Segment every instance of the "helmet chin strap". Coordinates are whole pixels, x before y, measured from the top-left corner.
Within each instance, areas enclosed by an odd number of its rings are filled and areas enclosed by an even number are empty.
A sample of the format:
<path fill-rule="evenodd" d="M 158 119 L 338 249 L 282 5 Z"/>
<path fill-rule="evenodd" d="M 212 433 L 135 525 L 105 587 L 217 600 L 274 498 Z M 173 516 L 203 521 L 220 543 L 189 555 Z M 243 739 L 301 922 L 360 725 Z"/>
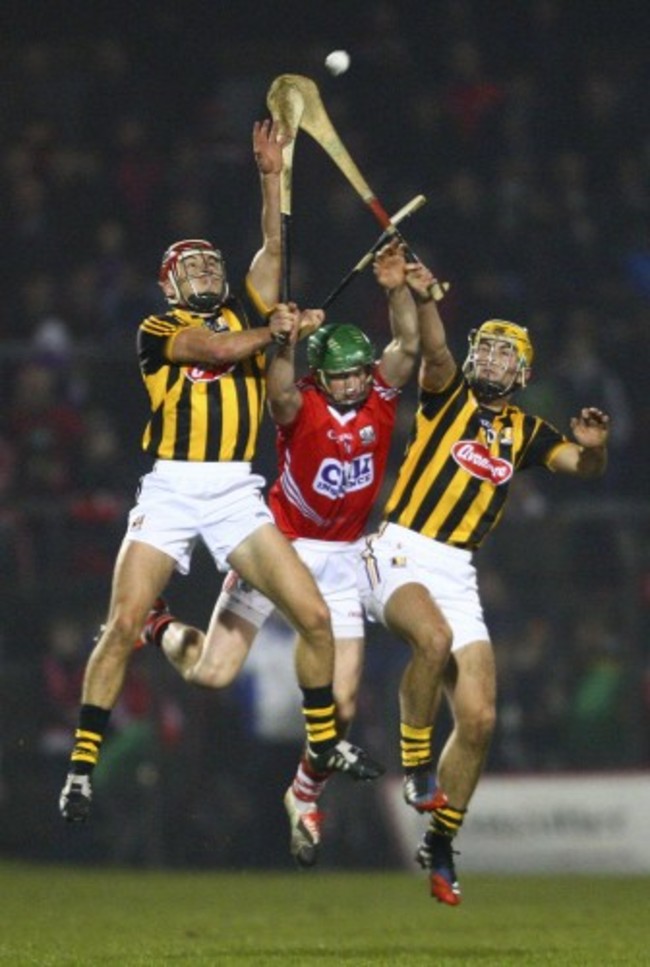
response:
<path fill-rule="evenodd" d="M 189 308 L 198 312 L 212 312 L 219 308 L 223 303 L 222 297 L 212 293 L 203 293 L 201 294 L 193 294 L 186 299 L 186 303 Z"/>
<path fill-rule="evenodd" d="M 475 395 L 480 402 L 489 403 L 508 395 L 517 388 L 516 376 L 508 387 L 501 384 L 487 379 L 475 379 L 470 381 L 470 385 Z"/>
<path fill-rule="evenodd" d="M 185 300 L 187 307 L 197 312 L 201 312 L 210 313 L 215 311 L 224 304 L 228 297 L 229 293 L 229 287 L 226 281 L 222 287 L 222 291 L 218 294 L 210 292 L 198 293 L 194 291 Z"/>

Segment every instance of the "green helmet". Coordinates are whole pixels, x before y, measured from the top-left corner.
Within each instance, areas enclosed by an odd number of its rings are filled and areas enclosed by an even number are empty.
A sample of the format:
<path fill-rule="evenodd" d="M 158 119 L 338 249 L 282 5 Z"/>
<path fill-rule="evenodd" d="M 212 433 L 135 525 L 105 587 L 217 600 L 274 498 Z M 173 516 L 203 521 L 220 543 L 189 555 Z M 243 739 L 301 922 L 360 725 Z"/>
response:
<path fill-rule="evenodd" d="M 366 367 L 372 365 L 375 355 L 374 347 L 366 335 L 356 325 L 331 323 L 322 326 L 308 338 L 307 359 L 310 370 L 331 373 L 345 372 L 360 366 Z"/>

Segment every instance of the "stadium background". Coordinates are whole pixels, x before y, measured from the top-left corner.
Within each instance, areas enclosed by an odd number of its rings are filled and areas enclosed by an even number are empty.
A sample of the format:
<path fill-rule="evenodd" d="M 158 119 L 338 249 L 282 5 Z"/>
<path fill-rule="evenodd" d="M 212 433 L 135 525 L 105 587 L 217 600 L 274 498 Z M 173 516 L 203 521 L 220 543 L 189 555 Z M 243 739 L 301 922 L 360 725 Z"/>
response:
<path fill-rule="evenodd" d="M 65 829 L 56 812 L 84 661 L 106 605 L 113 559 L 143 461 L 137 449 L 146 409 L 135 363 L 133 333 L 142 316 L 160 303 L 155 278 L 161 252 L 172 238 L 203 234 L 224 247 L 231 279 L 240 279 L 259 240 L 259 192 L 249 147 L 252 122 L 265 114 L 264 95 L 273 77 L 288 70 L 313 76 L 342 137 L 378 195 L 391 210 L 421 191 L 430 201 L 408 226 L 413 247 L 454 285 L 443 312 L 459 356 L 470 326 L 495 313 L 529 324 L 537 348 L 536 375 L 524 402 L 563 427 L 580 402 L 606 407 L 614 419 L 611 468 L 605 480 L 586 486 L 538 476 L 518 483 L 504 522 L 478 559 L 485 600 L 499 658 L 500 722 L 488 768 L 494 776 L 649 769 L 650 761 L 648 414 L 647 381 L 650 280 L 650 155 L 646 13 L 637 4 L 558 3 L 291 3 L 55 4 L 41 24 L 25 6 L 6 2 L 0 13 L 1 143 L 0 468 L 0 716 L 0 850 L 9 857 L 158 866 L 289 866 L 281 799 L 300 744 L 288 655 L 258 650 L 250 674 L 226 693 L 190 691 L 153 653 L 136 656 L 98 775 L 97 820 L 85 831 Z M 296 149 L 294 279 L 299 301 L 316 305 L 375 238 L 376 224 L 330 161 L 303 135 Z M 376 789 L 351 790 L 342 783 L 329 796 L 326 865 L 374 867 L 401 863 L 394 827 Z M 398 773 L 396 686 L 406 651 L 371 626 L 365 686 L 356 734 Z M 191 577 L 173 583 L 169 597 L 177 613 L 205 623 L 220 585 L 206 557 L 198 553 Z M 356 281 L 331 311 L 330 318 L 359 322 L 381 343 L 386 329 L 382 302 L 369 275 Z M 335 46 L 350 50 L 352 70 L 335 80 L 324 73 L 322 59 Z M 258 466 L 269 478 L 274 472 L 273 434 L 267 421 Z M 405 398 L 390 474 L 398 462 L 415 397 Z M 252 735 L 244 728 L 245 708 L 254 708 Z"/>

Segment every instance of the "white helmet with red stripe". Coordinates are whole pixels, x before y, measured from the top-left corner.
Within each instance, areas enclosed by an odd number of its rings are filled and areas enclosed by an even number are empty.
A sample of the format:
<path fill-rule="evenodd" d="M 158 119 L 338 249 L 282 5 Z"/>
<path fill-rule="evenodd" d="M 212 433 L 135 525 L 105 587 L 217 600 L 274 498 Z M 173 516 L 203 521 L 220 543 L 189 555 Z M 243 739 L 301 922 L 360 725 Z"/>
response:
<path fill-rule="evenodd" d="M 185 239 L 174 243 L 164 252 L 159 273 L 159 281 L 170 305 L 190 309 L 197 312 L 213 313 L 227 300 L 229 291 L 224 262 L 221 252 L 205 239 Z"/>

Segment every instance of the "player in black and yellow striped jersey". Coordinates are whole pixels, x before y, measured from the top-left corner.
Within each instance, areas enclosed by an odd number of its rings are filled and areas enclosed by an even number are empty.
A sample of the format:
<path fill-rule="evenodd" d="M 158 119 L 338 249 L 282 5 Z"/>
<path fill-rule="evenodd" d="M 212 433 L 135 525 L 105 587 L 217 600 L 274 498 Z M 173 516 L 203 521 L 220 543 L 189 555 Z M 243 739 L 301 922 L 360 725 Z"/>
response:
<path fill-rule="evenodd" d="M 494 656 L 481 605 L 472 555 L 502 516 L 510 482 L 515 473 L 535 466 L 587 478 L 605 472 L 609 417 L 596 407 L 585 407 L 570 423 L 573 441 L 539 417 L 527 415 L 511 400 L 515 391 L 525 388 L 531 372 L 534 351 L 526 328 L 506 320 L 490 319 L 470 334 L 468 355 L 462 368 L 453 359 L 433 294 L 434 277 L 425 266 L 415 262 L 405 266 L 406 279 L 418 301 L 421 342 L 420 399 L 404 457 L 378 534 L 368 537 L 361 570 L 362 596 L 367 613 L 410 644 L 413 652 L 400 687 L 402 761 L 405 771 L 404 798 L 419 811 L 431 813 L 430 825 L 415 857 L 430 873 L 431 893 L 438 901 L 455 906 L 462 900 L 455 872 L 452 847 L 481 774 L 495 723 L 496 688 Z M 455 723 L 435 769 L 432 760 L 432 733 L 441 694 L 445 693 Z"/>
<path fill-rule="evenodd" d="M 262 351 L 234 363 L 227 361 L 215 364 L 179 364 L 169 360 L 168 349 L 180 335 L 192 328 L 205 329 L 206 325 L 216 334 L 239 333 L 249 328 L 243 310 L 224 305 L 218 317 L 208 318 L 186 309 L 176 308 L 163 315 L 149 317 L 139 326 L 138 345 L 141 370 L 151 401 L 152 412 L 142 439 L 143 450 L 156 458 L 189 461 L 250 461 L 255 453 L 259 429 L 264 411 L 264 375 L 265 357 Z"/>
<path fill-rule="evenodd" d="M 250 462 L 255 452 L 264 405 L 264 353 L 271 343 L 297 340 L 301 323 L 316 327 L 324 318 L 319 309 L 301 313 L 294 304 L 278 304 L 280 273 L 280 186 L 283 146 L 288 142 L 277 123 L 255 123 L 252 144 L 262 183 L 262 248 L 255 254 L 246 278 L 246 297 L 263 323 L 253 327 L 237 301 L 231 298 L 222 255 L 207 239 L 186 239 L 171 245 L 162 258 L 159 282 L 170 308 L 167 313 L 146 318 L 137 336 L 140 368 L 150 401 L 151 414 L 141 444 L 155 462 L 151 471 L 143 477 L 114 570 L 109 612 L 86 667 L 80 713 L 68 775 L 58 803 L 63 817 L 69 822 L 84 822 L 90 813 L 92 795 L 91 776 L 137 638 L 175 569 L 187 574 L 196 541 L 203 541 L 220 571 L 231 569 L 273 601 L 298 632 L 295 669 L 303 694 L 307 754 L 317 770 L 333 769 L 359 779 L 375 778 L 384 770 L 360 749 L 337 740 L 335 703 L 333 698 L 334 646 L 329 611 L 309 571 L 276 526 L 261 493 L 264 478 L 252 473 Z"/>

